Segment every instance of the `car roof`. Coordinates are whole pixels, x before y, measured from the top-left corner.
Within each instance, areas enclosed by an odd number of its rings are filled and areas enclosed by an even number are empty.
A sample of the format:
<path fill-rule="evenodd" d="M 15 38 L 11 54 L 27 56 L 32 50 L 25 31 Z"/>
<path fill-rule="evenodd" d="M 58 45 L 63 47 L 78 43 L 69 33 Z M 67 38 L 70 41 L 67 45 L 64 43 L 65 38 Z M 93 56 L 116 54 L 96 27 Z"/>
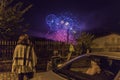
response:
<path fill-rule="evenodd" d="M 102 56 L 114 59 L 119 60 L 120 60 L 120 52 L 93 52 L 91 53 L 87 53 L 87 55 L 93 55 L 98 56 Z"/>
<path fill-rule="evenodd" d="M 64 63 L 63 66 L 60 67 L 60 68 L 66 65 L 67 64 L 69 64 L 71 62 L 84 56 L 93 56 L 91 55 L 96 56 L 105 57 L 116 60 L 120 60 L 120 52 L 91 52 L 93 53 L 89 53 L 83 54 L 79 56 L 72 59 L 71 60 Z"/>

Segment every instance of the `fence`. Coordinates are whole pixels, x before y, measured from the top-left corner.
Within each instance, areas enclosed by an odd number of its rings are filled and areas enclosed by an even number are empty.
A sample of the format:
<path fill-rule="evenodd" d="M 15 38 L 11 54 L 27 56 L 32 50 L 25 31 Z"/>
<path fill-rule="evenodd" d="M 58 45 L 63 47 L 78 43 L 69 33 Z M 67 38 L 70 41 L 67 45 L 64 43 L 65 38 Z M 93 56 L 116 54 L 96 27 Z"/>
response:
<path fill-rule="evenodd" d="M 34 40 L 33 42 L 35 45 L 36 52 L 38 57 L 38 64 L 37 69 L 40 70 L 45 70 L 47 66 L 45 65 L 47 65 L 47 61 L 51 58 L 53 51 L 54 47 L 55 49 L 56 47 L 61 54 L 62 55 L 64 56 L 68 48 L 69 47 L 65 45 L 67 44 L 60 42 L 55 42 L 51 41 L 47 40 L 49 41 Z M 0 59 L 1 63 L 3 61 L 5 62 L 1 64 L 6 65 L 5 61 L 8 62 L 8 61 L 12 60 L 13 53 L 15 46 L 17 43 L 17 41 L 15 40 L 0 40 Z M 9 62 L 9 66 L 11 63 Z"/>
<path fill-rule="evenodd" d="M 12 41 L 2 40 L 0 42 L 0 60 L 9 60 L 7 59 L 11 60 L 12 59 L 13 51 L 15 47 L 16 43 L 16 41 Z"/>

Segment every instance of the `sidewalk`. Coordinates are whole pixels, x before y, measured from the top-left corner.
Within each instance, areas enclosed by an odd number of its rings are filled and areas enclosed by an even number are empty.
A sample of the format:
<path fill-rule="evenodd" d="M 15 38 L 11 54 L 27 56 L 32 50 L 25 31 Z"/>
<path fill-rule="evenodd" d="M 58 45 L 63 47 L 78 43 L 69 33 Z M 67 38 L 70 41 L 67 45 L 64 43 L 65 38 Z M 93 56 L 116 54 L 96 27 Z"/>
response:
<path fill-rule="evenodd" d="M 17 75 L 10 72 L 0 72 L 0 80 L 18 80 L 18 79 Z"/>
<path fill-rule="evenodd" d="M 0 72 L 0 80 L 18 80 L 18 78 L 17 74 L 14 74 L 10 72 Z M 38 77 L 40 75 L 38 74 L 42 72 L 38 72 L 34 74 L 34 77 Z M 26 80 L 26 79 L 25 78 L 25 80 Z"/>

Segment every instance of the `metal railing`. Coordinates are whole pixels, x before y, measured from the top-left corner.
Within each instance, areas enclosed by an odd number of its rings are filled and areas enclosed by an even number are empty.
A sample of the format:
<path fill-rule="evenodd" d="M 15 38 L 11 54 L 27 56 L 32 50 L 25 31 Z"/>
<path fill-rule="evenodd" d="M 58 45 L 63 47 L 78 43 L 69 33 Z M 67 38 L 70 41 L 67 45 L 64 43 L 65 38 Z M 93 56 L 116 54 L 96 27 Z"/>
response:
<path fill-rule="evenodd" d="M 65 55 L 65 51 L 66 52 L 68 48 L 67 48 L 66 44 L 65 44 L 61 42 L 46 41 L 45 41 L 36 40 L 32 42 L 35 44 L 36 53 L 38 54 L 36 54 L 38 58 L 38 67 L 36 68 L 41 69 L 42 69 L 47 67 L 47 63 L 49 59 L 50 59 L 53 54 L 53 49 L 56 48 L 57 48 L 62 55 Z M 4 62 L 4 66 L 5 65 L 9 63 L 6 61 L 11 61 L 12 61 L 12 57 L 13 55 L 14 49 L 17 43 L 17 41 L 13 40 L 0 40 L 0 63 L 1 61 L 3 65 Z M 11 65 L 11 62 L 8 64 L 10 65 Z"/>

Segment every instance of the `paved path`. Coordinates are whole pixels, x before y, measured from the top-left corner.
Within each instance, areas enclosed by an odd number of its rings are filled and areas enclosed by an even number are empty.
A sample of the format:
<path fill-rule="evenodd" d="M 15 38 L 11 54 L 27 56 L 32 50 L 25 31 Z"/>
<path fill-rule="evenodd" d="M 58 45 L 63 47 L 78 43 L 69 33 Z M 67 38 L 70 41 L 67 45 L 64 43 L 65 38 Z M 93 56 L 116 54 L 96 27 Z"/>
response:
<path fill-rule="evenodd" d="M 0 72 L 0 80 L 18 80 L 18 79 L 17 75 L 9 72 Z"/>
<path fill-rule="evenodd" d="M 10 72 L 0 72 L 0 80 L 18 80 L 18 78 L 17 74 L 14 74 Z M 38 78 L 40 71 L 39 73 L 35 73 L 34 77 L 36 77 L 37 76 Z M 26 80 L 25 78 L 24 80 Z M 35 78 L 35 80 L 36 80 L 36 79 Z"/>

